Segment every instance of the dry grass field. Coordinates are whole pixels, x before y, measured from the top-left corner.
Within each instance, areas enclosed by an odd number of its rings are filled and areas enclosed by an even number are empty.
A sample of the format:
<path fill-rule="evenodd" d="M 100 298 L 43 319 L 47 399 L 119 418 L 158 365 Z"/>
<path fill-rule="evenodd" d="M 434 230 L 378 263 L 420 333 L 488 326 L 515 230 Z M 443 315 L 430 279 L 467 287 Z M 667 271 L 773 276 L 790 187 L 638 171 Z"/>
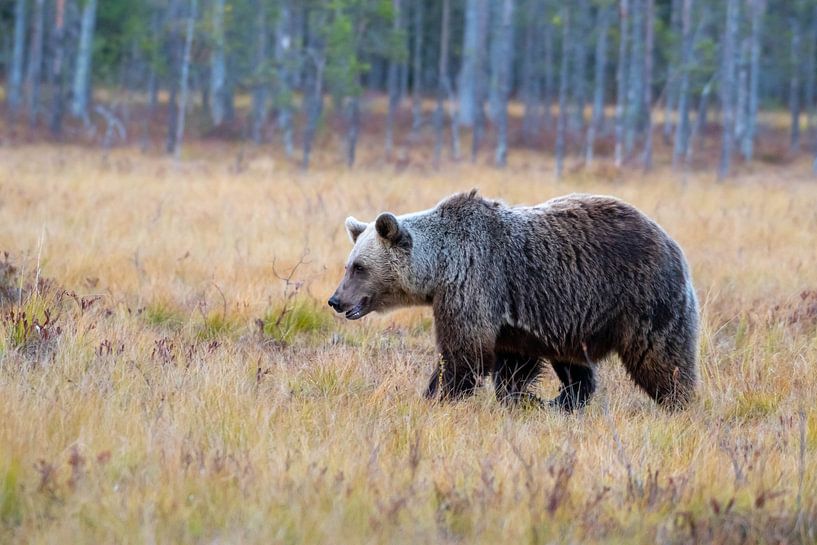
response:
<path fill-rule="evenodd" d="M 109 154 L 80 147 L 36 145 L 0 148 L 0 252 L 0 341 L 0 543 L 566 543 L 817 543 L 817 186 L 806 161 L 741 168 L 727 183 L 717 184 L 710 171 L 680 176 L 668 170 L 616 172 L 605 165 L 555 181 L 550 158 L 515 151 L 506 170 L 463 162 L 434 171 L 409 157 L 388 165 L 362 152 L 361 166 L 350 171 L 328 156 L 306 174 L 277 157 L 197 142 L 180 163 L 126 149 Z M 487 387 L 470 401 L 432 405 L 420 396 L 435 359 L 429 309 L 410 309 L 351 323 L 334 316 L 325 303 L 339 278 L 350 245 L 342 225 L 346 214 L 369 220 L 384 208 L 399 213 L 433 206 L 441 197 L 476 186 L 483 194 L 515 203 L 533 203 L 573 191 L 613 194 L 632 202 L 660 222 L 685 247 L 702 305 L 701 389 L 690 409 L 672 415 L 658 408 L 629 382 L 616 360 L 601 362 L 601 391 L 586 409 L 572 416 L 549 410 L 501 407 Z M 539 387 L 543 396 L 555 396 L 558 381 L 548 372 Z"/>

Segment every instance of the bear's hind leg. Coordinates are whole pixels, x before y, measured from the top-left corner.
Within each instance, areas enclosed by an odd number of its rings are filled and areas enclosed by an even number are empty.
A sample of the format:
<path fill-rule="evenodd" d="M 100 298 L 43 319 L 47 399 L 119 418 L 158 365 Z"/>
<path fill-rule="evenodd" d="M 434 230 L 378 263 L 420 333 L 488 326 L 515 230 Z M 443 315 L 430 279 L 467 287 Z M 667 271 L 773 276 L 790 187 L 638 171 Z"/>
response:
<path fill-rule="evenodd" d="M 696 334 L 696 324 L 682 316 L 661 331 L 647 331 L 619 353 L 629 375 L 637 385 L 659 404 L 670 409 L 679 409 L 687 405 L 693 397 L 697 385 L 696 352 L 697 341 Z"/>
<path fill-rule="evenodd" d="M 587 365 L 575 364 L 559 361 L 550 362 L 562 384 L 558 397 L 550 401 L 550 405 L 558 407 L 566 411 L 571 412 L 586 405 L 596 389 L 596 383 L 593 368 Z"/>
<path fill-rule="evenodd" d="M 542 404 L 540 399 L 528 391 L 528 387 L 541 375 L 541 364 L 538 358 L 506 353 L 497 353 L 494 367 L 493 378 L 496 396 L 499 401 L 508 405 L 527 400 Z"/>
<path fill-rule="evenodd" d="M 629 375 L 637 385 L 659 404 L 670 409 L 680 409 L 687 405 L 693 397 L 697 381 L 694 365 L 694 361 L 666 349 L 660 350 L 651 345 L 645 349 L 637 352 L 626 353 L 621 357 Z"/>

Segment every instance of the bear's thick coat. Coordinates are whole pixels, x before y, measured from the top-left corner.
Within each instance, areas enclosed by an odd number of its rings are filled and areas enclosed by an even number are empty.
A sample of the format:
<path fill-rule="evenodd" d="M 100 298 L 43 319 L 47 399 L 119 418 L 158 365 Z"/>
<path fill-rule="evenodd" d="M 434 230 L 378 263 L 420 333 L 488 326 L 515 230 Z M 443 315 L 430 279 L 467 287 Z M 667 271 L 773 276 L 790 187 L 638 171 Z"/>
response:
<path fill-rule="evenodd" d="M 426 396 L 450 399 L 472 394 L 482 376 L 492 375 L 499 400 L 511 401 L 529 397 L 529 386 L 541 374 L 543 361 L 549 361 L 563 385 L 552 403 L 570 411 L 585 404 L 595 390 L 595 364 L 612 352 L 619 356 L 632 380 L 658 403 L 670 407 L 683 407 L 693 396 L 697 380 L 698 306 L 689 270 L 682 250 L 662 228 L 634 207 L 612 197 L 578 194 L 556 198 L 537 206 L 512 206 L 482 198 L 474 191 L 449 197 L 430 210 L 398 217 L 384 212 L 370 225 L 348 217 L 346 226 L 354 245 L 341 283 L 329 304 L 352 320 L 373 311 L 420 304 L 432 305 L 440 363 L 430 379 Z"/>

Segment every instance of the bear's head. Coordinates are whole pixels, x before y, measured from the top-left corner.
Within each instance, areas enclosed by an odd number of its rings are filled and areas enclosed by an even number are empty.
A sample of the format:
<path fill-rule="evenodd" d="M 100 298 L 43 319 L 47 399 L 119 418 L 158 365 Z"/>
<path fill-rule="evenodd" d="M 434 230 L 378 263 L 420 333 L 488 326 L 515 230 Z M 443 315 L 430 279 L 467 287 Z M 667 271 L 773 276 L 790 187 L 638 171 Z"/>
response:
<path fill-rule="evenodd" d="M 375 222 L 367 224 L 350 217 L 345 222 L 346 229 L 354 245 L 346 263 L 343 278 L 328 303 L 336 312 L 344 313 L 347 319 L 356 320 L 373 311 L 383 311 L 412 304 L 414 298 L 407 287 L 407 280 L 411 270 L 412 236 L 404 223 L 393 214 L 385 212 L 378 216 Z"/>

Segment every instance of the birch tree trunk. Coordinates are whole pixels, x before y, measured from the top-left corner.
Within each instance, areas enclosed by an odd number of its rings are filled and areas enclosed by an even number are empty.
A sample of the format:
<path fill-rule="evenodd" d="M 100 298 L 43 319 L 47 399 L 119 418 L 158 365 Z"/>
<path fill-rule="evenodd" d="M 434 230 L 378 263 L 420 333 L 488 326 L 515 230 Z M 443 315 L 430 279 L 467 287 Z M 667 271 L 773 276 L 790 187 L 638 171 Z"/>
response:
<path fill-rule="evenodd" d="M 276 97 L 275 101 L 278 109 L 278 117 L 277 122 L 282 138 L 285 153 L 287 157 L 291 157 L 294 153 L 292 119 L 292 76 L 291 72 L 293 68 L 291 27 L 292 23 L 292 9 L 289 0 L 282 0 L 276 28 L 275 58 L 278 75 Z"/>
<path fill-rule="evenodd" d="M 790 149 L 794 152 L 799 151 L 800 145 L 800 83 L 801 27 L 796 7 L 792 8 L 796 10 L 791 16 L 789 21 L 791 31 L 790 60 L 789 107 L 791 120 L 790 127 Z"/>
<path fill-rule="evenodd" d="M 665 94 L 663 124 L 663 141 L 668 144 L 671 138 L 673 126 L 672 116 L 677 103 L 678 91 L 678 67 L 680 56 L 676 51 L 677 46 L 681 44 L 683 38 L 681 36 L 681 0 L 672 0 L 671 5 L 670 30 L 672 41 L 673 50 L 669 52 L 668 59 L 667 80 L 665 88 Z"/>
<path fill-rule="evenodd" d="M 11 61 L 11 67 L 8 82 L 8 87 L 7 104 L 12 121 L 16 121 L 19 115 L 22 101 L 22 93 L 24 61 L 26 29 L 26 0 L 16 0 L 14 14 L 14 26 L 13 49 Z"/>
<path fill-rule="evenodd" d="M 356 147 L 359 133 L 360 121 L 359 95 L 355 95 L 347 98 L 346 111 L 347 132 L 346 139 L 346 163 L 348 167 L 352 167 L 356 159 Z"/>
<path fill-rule="evenodd" d="M 252 96 L 252 107 L 251 131 L 253 141 L 257 144 L 262 143 L 264 126 L 266 125 L 268 92 L 269 84 L 267 74 L 268 70 L 267 61 L 267 23 L 266 6 L 264 0 L 255 0 L 256 14 L 254 69 Z"/>
<path fill-rule="evenodd" d="M 495 164 L 499 167 L 504 167 L 507 163 L 508 144 L 507 140 L 508 132 L 508 103 L 512 78 L 513 54 L 513 32 L 514 0 L 496 0 L 498 4 L 498 13 L 495 13 L 496 23 L 491 48 L 491 55 L 492 73 L 491 78 L 492 94 L 495 98 L 495 121 L 497 129 L 497 145 L 495 155 Z"/>
<path fill-rule="evenodd" d="M 814 132 L 815 126 L 815 104 L 817 80 L 817 2 L 815 2 L 810 16 L 810 21 L 808 37 L 807 57 L 805 65 L 804 98 L 806 113 L 807 128 L 809 132 Z"/>
<path fill-rule="evenodd" d="M 675 131 L 672 159 L 673 167 L 678 168 L 685 157 L 689 138 L 689 84 L 692 56 L 693 40 L 691 28 L 692 24 L 692 16 L 693 0 L 683 0 L 682 17 L 681 61 L 677 71 L 680 77 L 678 96 L 677 121 Z"/>
<path fill-rule="evenodd" d="M 71 112 L 74 117 L 87 119 L 88 115 L 87 111 L 90 94 L 91 69 L 93 46 L 93 41 L 96 19 L 97 0 L 87 0 L 82 10 L 79 44 L 73 82 Z"/>
<path fill-rule="evenodd" d="M 742 143 L 744 135 L 746 131 L 748 115 L 748 95 L 750 55 L 751 42 L 749 33 L 745 33 L 740 42 L 740 47 L 738 57 L 737 78 L 735 120 L 734 130 L 736 142 Z"/>
<path fill-rule="evenodd" d="M 385 150 L 387 159 L 391 157 L 394 145 L 394 126 L 396 114 L 400 99 L 400 69 L 401 63 L 396 59 L 392 59 L 389 64 L 387 80 L 389 101 L 386 126 Z M 392 0 L 392 4 L 394 13 L 393 26 L 393 31 L 398 34 L 402 28 L 401 15 L 401 5 L 400 0 Z"/>
<path fill-rule="evenodd" d="M 213 124 L 217 127 L 224 122 L 226 115 L 226 64 L 224 22 L 225 0 L 212 0 L 212 35 L 213 45 L 210 56 L 210 113 Z"/>
<path fill-rule="evenodd" d="M 325 59 L 324 45 L 316 29 L 321 27 L 325 22 L 322 17 L 316 17 L 308 37 L 308 44 L 306 54 L 310 61 L 311 66 L 304 86 L 306 105 L 305 103 L 306 122 L 304 130 L 303 145 L 302 168 L 308 169 L 310 162 L 313 143 L 323 108 L 323 94 Z"/>
<path fill-rule="evenodd" d="M 653 138 L 652 105 L 653 62 L 655 5 L 653 0 L 645 0 L 645 13 L 646 23 L 645 32 L 644 65 L 644 96 L 645 132 L 645 140 L 643 158 L 643 166 L 645 171 L 651 170 L 653 161 Z"/>
<path fill-rule="evenodd" d="M 181 19 L 181 0 L 171 0 L 165 15 L 166 25 L 170 27 L 164 48 L 171 74 L 168 78 L 169 95 L 167 113 L 167 135 L 165 147 L 168 154 L 174 154 L 176 146 L 177 123 L 179 117 L 178 108 L 179 78 L 174 76 L 177 70 L 181 70 L 183 43 L 179 33 L 179 23 Z"/>
<path fill-rule="evenodd" d="M 757 128 L 757 115 L 759 104 L 759 96 L 761 41 L 763 17 L 765 9 L 765 0 L 747 0 L 751 15 L 751 33 L 749 83 L 747 125 L 741 143 L 741 147 L 744 159 L 748 161 L 752 159 L 754 148 L 754 141 Z"/>
<path fill-rule="evenodd" d="M 635 142 L 635 134 L 643 112 L 643 33 L 644 9 L 643 0 L 632 0 L 632 36 L 629 65 L 629 81 L 625 130 L 624 156 L 626 160 L 632 155 Z"/>
<path fill-rule="evenodd" d="M 722 47 L 722 63 L 720 89 L 721 93 L 720 99 L 722 112 L 722 143 L 721 156 L 718 174 L 719 179 L 723 179 L 729 175 L 731 160 L 734 133 L 733 129 L 734 119 L 734 90 L 735 68 L 735 40 L 738 24 L 739 13 L 738 0 L 727 0 L 726 24 Z"/>
<path fill-rule="evenodd" d="M 462 64 L 459 80 L 459 101 L 458 112 L 460 125 L 472 127 L 477 118 L 477 108 L 483 108 L 478 98 L 482 93 L 480 89 L 484 70 L 484 51 L 486 46 L 487 0 L 466 0 L 465 13 L 465 28 L 463 42 Z"/>
<path fill-rule="evenodd" d="M 422 60 L 424 37 L 424 15 L 423 11 L 424 5 L 424 0 L 414 0 L 414 25 L 413 48 L 412 87 L 412 132 L 416 135 L 419 131 L 422 125 Z"/>
<path fill-rule="evenodd" d="M 521 91 L 524 107 L 522 131 L 525 142 L 529 145 L 539 133 L 541 104 L 541 71 L 539 67 L 542 63 L 541 51 L 540 22 L 543 18 L 541 11 L 541 2 L 537 0 L 528 0 L 526 4 L 524 31 L 524 49 L 522 62 Z"/>
<path fill-rule="evenodd" d="M 180 96 L 178 110 L 178 116 L 176 124 L 176 132 L 174 144 L 174 158 L 178 161 L 181 157 L 181 150 L 183 142 L 184 133 L 189 90 L 189 76 L 193 39 L 194 35 L 195 23 L 197 16 L 197 0 L 190 0 L 190 4 L 182 59 L 180 81 Z"/>
<path fill-rule="evenodd" d="M 45 0 L 35 0 L 32 21 L 33 27 L 31 33 L 25 84 L 26 90 L 26 107 L 29 125 L 33 127 L 37 124 L 40 102 L 40 87 L 42 75 L 44 31 L 44 6 Z"/>
<path fill-rule="evenodd" d="M 588 0 L 573 0 L 574 7 L 571 24 L 573 28 L 573 34 L 579 38 L 570 43 L 573 55 L 572 82 L 572 90 L 571 95 L 574 99 L 574 103 L 571 117 L 569 118 L 571 130 L 581 134 L 584 130 L 584 112 L 586 104 L 586 42 L 588 11 L 589 11 Z"/>
<path fill-rule="evenodd" d="M 619 45 L 617 71 L 617 96 L 615 130 L 615 165 L 620 168 L 623 164 L 624 156 L 624 123 L 625 111 L 627 107 L 627 81 L 626 77 L 628 34 L 629 0 L 619 0 Z"/>
<path fill-rule="evenodd" d="M 571 37 L 570 20 L 571 13 L 569 4 L 565 3 L 562 7 L 562 45 L 559 82 L 559 107 L 557 127 L 557 135 L 555 147 L 555 157 L 556 161 L 555 170 L 556 179 L 562 178 L 564 167 L 564 160 L 566 143 L 567 115 L 568 69 Z"/>
<path fill-rule="evenodd" d="M 687 165 L 691 165 L 696 144 L 699 137 L 704 130 L 707 124 L 707 115 L 712 86 L 714 81 L 714 77 L 704 85 L 700 95 L 695 123 L 690 131 L 685 148 L 684 159 Z"/>
<path fill-rule="evenodd" d="M 605 77 L 607 57 L 607 41 L 611 12 L 611 5 L 605 4 L 598 8 L 596 26 L 596 42 L 594 76 L 594 87 L 593 110 L 587 133 L 586 142 L 585 165 L 589 167 L 593 163 L 595 139 L 604 117 L 604 99 Z"/>
<path fill-rule="evenodd" d="M 55 4 L 52 55 L 52 70 L 51 75 L 52 81 L 51 112 L 49 125 L 51 134 L 56 137 L 61 137 L 64 108 L 64 76 L 65 40 L 65 16 L 66 0 L 56 0 Z"/>
<path fill-rule="evenodd" d="M 554 60 L 554 52 L 553 41 L 554 27 L 546 22 L 544 30 L 544 95 L 543 99 L 544 107 L 543 124 L 546 129 L 550 129 L 552 125 L 552 108 L 554 97 L 554 85 L 555 85 L 553 72 Z"/>
<path fill-rule="evenodd" d="M 448 63 L 450 4 L 450 0 L 442 0 L 442 5 L 439 52 L 437 101 L 434 116 L 435 141 L 434 154 L 434 164 L 435 168 L 439 168 L 441 158 L 444 139 L 444 129 L 445 101 L 447 97 L 453 97 L 448 74 Z M 456 117 L 452 115 L 452 121 Z"/>
<path fill-rule="evenodd" d="M 485 132 L 486 121 L 485 102 L 489 90 L 487 58 L 488 53 L 487 49 L 489 13 L 491 6 L 491 1 L 495 2 L 499 0 L 480 0 L 480 8 L 477 13 L 477 31 L 481 39 L 475 52 L 475 75 L 473 99 L 473 113 L 472 134 L 471 161 L 476 162 Z"/>

